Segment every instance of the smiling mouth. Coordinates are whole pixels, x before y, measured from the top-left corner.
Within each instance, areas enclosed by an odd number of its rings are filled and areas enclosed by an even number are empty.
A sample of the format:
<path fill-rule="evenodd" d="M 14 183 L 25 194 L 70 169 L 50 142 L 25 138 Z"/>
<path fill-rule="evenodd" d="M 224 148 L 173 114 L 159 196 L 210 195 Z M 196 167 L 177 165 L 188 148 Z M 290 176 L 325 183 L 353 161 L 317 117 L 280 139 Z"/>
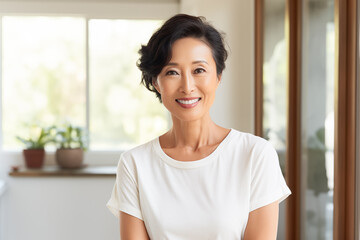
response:
<path fill-rule="evenodd" d="M 185 105 L 191 105 L 195 103 L 196 103 L 202 99 L 200 98 L 196 98 L 194 99 L 188 100 L 180 99 L 176 99 L 177 102 Z"/>

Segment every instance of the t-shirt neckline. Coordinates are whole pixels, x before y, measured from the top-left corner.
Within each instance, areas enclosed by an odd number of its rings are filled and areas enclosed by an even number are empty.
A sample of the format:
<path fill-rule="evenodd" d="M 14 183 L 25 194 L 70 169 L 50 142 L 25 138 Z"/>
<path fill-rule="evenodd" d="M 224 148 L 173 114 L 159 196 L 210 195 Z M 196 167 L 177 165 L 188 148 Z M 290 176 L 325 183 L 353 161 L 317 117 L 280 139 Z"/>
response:
<path fill-rule="evenodd" d="M 231 129 L 227 135 L 220 143 L 214 151 L 212 152 L 207 156 L 201 159 L 192 161 L 184 161 L 176 160 L 172 158 L 165 153 L 161 147 L 159 139 L 159 137 L 155 138 L 153 142 L 153 147 L 156 153 L 163 161 L 172 166 L 178 168 L 193 168 L 200 167 L 209 163 L 214 159 L 216 158 L 216 157 L 224 146 L 225 145 L 229 142 L 234 131 L 235 130 Z"/>

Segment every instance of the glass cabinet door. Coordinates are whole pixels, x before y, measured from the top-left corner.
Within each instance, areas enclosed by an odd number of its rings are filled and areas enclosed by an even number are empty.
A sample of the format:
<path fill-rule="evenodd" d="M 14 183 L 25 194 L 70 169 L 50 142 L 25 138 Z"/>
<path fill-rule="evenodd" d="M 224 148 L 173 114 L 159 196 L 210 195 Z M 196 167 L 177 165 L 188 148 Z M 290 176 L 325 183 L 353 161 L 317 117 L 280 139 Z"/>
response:
<path fill-rule="evenodd" d="M 285 174 L 286 140 L 287 118 L 287 107 L 286 103 L 287 95 L 287 88 L 286 84 L 287 80 L 287 47 L 285 37 L 285 0 L 264 0 L 263 21 L 264 24 L 263 31 L 264 40 L 263 38 L 263 105 L 262 136 L 271 142 L 277 151 L 282 172 Z M 283 201 L 280 206 L 280 210 L 278 236 L 278 240 L 285 239 L 285 205 Z"/>
<path fill-rule="evenodd" d="M 301 225 L 302 239 L 327 240 L 333 239 L 333 200 L 334 178 L 334 98 L 335 54 L 334 0 L 319 0 L 317 1 L 303 0 L 302 23 L 302 72 L 301 121 L 301 139 L 302 167 L 301 171 L 302 175 L 301 200 L 302 207 L 301 214 Z"/>

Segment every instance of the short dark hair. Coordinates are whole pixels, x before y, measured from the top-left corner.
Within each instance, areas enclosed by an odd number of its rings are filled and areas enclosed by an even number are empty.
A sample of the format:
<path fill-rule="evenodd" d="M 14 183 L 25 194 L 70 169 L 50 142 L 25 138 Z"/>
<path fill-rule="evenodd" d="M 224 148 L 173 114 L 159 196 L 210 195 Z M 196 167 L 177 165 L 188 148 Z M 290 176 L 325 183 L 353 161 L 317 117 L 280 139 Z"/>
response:
<path fill-rule="evenodd" d="M 141 70 L 142 74 L 141 83 L 149 90 L 156 93 L 161 103 L 161 95 L 158 93 L 153 85 L 153 82 L 166 64 L 170 61 L 172 46 L 175 41 L 187 37 L 194 37 L 203 40 L 211 49 L 216 65 L 217 76 L 221 74 L 225 68 L 225 64 L 228 54 L 225 48 L 223 34 L 216 30 L 212 25 L 208 23 L 204 17 L 199 17 L 183 14 L 177 14 L 166 21 L 151 37 L 147 45 L 142 45 L 139 51 L 140 57 L 137 63 L 138 68 Z"/>

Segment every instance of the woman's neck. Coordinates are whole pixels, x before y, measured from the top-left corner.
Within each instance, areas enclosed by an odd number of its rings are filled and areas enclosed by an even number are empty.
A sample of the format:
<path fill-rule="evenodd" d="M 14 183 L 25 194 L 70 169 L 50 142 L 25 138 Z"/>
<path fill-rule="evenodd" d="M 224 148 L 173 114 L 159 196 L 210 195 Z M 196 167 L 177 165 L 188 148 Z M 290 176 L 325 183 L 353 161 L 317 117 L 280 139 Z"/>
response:
<path fill-rule="evenodd" d="M 191 149 L 196 150 L 204 146 L 212 145 L 217 143 L 223 134 L 225 129 L 217 125 L 211 120 L 210 116 L 202 119 L 191 121 L 183 121 L 173 118 L 173 125 L 169 132 L 168 132 L 162 136 L 162 146 L 166 148 L 186 147 Z"/>

